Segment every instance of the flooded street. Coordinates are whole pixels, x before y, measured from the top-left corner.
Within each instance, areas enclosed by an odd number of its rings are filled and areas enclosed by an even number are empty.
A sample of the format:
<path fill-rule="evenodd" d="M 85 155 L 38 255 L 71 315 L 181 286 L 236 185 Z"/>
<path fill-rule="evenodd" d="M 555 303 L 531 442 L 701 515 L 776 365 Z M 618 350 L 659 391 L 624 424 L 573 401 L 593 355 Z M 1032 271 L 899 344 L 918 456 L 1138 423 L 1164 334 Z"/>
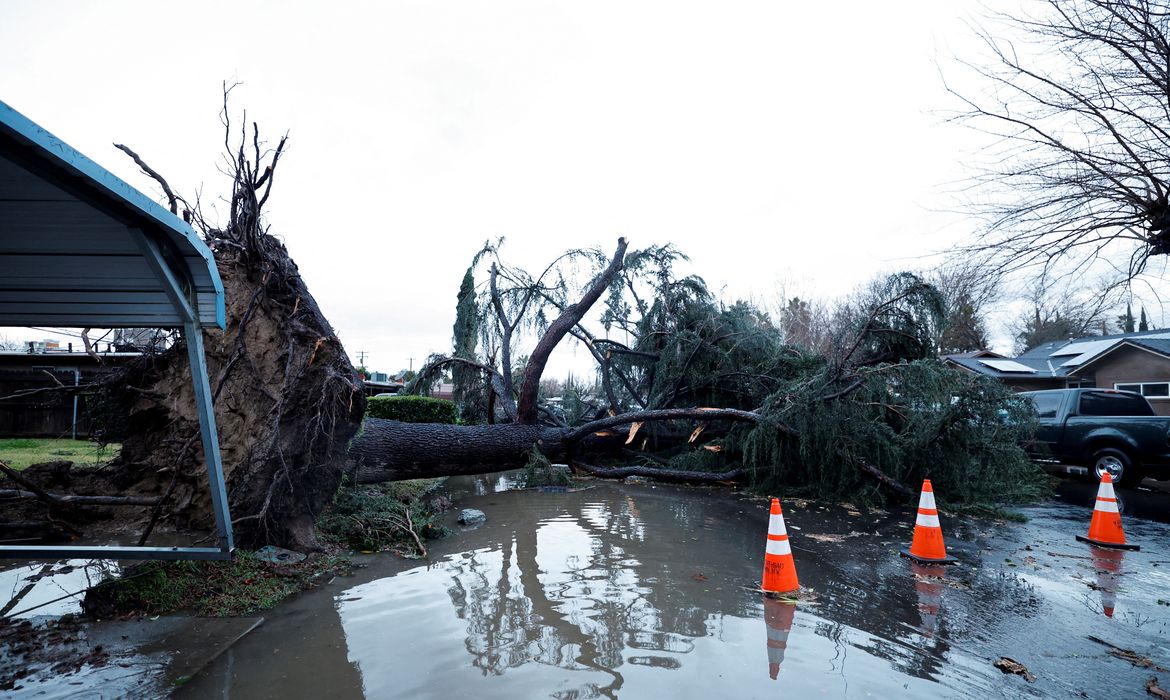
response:
<path fill-rule="evenodd" d="M 471 492 L 458 505 L 484 510 L 488 522 L 432 544 L 430 562 L 369 555 L 357 574 L 311 592 L 265 615 L 269 619 L 175 692 L 179 698 L 338 697 L 401 698 L 593 698 L 837 697 L 1140 696 L 1154 669 L 1136 666 L 1090 636 L 1170 667 L 1167 635 L 1170 557 L 1167 524 L 1127 516 L 1126 531 L 1142 552 L 1103 553 L 1073 540 L 1087 526 L 1094 485 L 1067 481 L 1061 488 L 1064 501 L 1026 510 L 1029 524 L 943 518 L 950 552 L 962 563 L 945 568 L 914 565 L 896 553 L 911 537 L 913 517 L 909 511 L 863 514 L 852 508 L 783 503 L 802 585 L 815 591 L 811 600 L 793 606 L 764 599 L 751 589 L 759 580 L 767 522 L 767 501 L 722 491 L 633 484 L 595 483 L 567 492 L 505 491 L 507 480 L 497 476 L 449 482 L 451 490 Z M 1131 509 L 1149 508 L 1165 517 L 1165 496 L 1133 492 Z M 1036 679 L 1003 673 L 992 664 L 1003 656 L 1022 663 Z"/>

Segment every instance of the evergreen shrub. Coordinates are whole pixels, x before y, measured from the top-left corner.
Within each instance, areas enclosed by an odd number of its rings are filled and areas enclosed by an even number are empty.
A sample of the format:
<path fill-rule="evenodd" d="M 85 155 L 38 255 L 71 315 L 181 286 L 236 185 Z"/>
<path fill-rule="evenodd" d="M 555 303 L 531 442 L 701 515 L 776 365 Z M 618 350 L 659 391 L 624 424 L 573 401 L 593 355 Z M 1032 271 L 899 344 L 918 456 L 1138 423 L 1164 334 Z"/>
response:
<path fill-rule="evenodd" d="M 392 397 L 375 397 L 368 400 L 367 416 L 410 423 L 434 423 L 455 424 L 457 416 L 455 404 L 450 401 L 428 397 L 414 396 L 396 396 Z"/>

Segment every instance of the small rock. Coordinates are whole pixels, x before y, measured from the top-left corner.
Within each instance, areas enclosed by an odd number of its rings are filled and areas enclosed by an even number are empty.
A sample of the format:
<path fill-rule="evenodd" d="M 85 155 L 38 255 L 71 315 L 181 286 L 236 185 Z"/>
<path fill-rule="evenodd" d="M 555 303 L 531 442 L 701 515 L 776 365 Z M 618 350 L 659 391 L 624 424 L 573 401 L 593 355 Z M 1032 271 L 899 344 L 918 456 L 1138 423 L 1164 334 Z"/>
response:
<path fill-rule="evenodd" d="M 286 549 L 281 548 L 270 545 L 266 545 L 258 550 L 255 554 L 256 558 L 269 563 L 278 564 L 289 564 L 298 563 L 306 559 L 307 555 Z"/>
<path fill-rule="evenodd" d="M 458 521 L 460 525 L 469 526 L 477 526 L 486 522 L 486 514 L 480 510 L 474 509 L 462 509 Z"/>

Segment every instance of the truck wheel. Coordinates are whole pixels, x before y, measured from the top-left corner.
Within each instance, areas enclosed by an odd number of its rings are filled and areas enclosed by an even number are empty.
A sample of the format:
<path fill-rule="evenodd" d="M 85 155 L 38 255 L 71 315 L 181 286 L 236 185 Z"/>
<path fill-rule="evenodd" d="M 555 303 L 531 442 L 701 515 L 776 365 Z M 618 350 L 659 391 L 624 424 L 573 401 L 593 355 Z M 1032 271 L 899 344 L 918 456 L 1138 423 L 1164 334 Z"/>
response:
<path fill-rule="evenodd" d="M 1113 482 L 1119 486 L 1135 486 L 1141 482 L 1143 478 L 1138 467 L 1126 452 L 1116 448 L 1103 448 L 1094 453 L 1093 460 L 1093 472 L 1098 481 L 1102 479 L 1105 472 L 1109 472 Z"/>

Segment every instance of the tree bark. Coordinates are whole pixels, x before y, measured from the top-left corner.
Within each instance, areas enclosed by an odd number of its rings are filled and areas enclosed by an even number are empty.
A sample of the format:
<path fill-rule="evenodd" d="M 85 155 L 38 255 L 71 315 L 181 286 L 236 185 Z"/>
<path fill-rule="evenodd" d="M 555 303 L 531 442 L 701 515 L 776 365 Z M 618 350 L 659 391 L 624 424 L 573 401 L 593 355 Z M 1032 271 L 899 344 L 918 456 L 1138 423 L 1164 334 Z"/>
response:
<path fill-rule="evenodd" d="M 613 279 L 622 268 L 627 244 L 626 238 L 620 238 L 617 249 L 609 265 L 594 281 L 588 290 L 578 302 L 566 308 L 563 312 L 549 327 L 538 342 L 530 355 L 525 371 L 517 403 L 517 422 L 525 424 L 535 424 L 538 417 L 536 408 L 540 380 L 550 355 L 562 339 L 577 325 L 592 306 L 609 287 Z"/>
<path fill-rule="evenodd" d="M 560 459 L 563 455 L 563 429 L 530 425 L 504 424 L 467 426 L 424 423 L 407 423 L 367 417 L 362 432 L 350 446 L 350 456 L 355 458 L 358 464 L 355 479 L 359 483 L 372 483 L 393 480 L 476 474 L 520 467 L 526 460 L 525 454 L 535 446 L 551 459 Z"/>
<path fill-rule="evenodd" d="M 46 492 L 37 492 L 9 489 L 0 489 L 0 501 L 8 499 L 38 499 L 54 506 L 128 506 L 148 507 L 156 505 L 160 499 L 155 497 L 137 496 L 113 496 L 61 494 Z"/>
<path fill-rule="evenodd" d="M 747 476 L 747 471 L 741 468 L 722 472 L 698 472 L 636 465 L 623 467 L 606 468 L 574 460 L 570 465 L 591 475 L 603 478 L 620 479 L 632 476 L 641 477 L 676 483 L 719 484 L 741 480 Z"/>

